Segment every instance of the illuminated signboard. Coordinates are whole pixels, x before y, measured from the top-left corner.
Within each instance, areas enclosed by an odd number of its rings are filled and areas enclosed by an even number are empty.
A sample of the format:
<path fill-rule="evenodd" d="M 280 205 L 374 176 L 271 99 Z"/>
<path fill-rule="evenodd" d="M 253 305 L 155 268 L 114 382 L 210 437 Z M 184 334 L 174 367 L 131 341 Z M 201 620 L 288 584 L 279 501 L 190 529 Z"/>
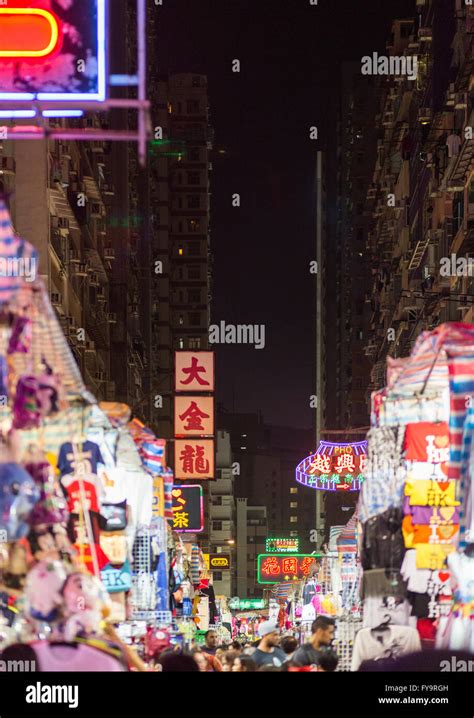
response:
<path fill-rule="evenodd" d="M 194 436 L 214 436 L 214 397 L 210 396 L 192 396 L 175 395 L 175 437 Z"/>
<path fill-rule="evenodd" d="M 314 489 L 332 491 L 359 491 L 364 478 L 367 446 L 367 441 L 352 443 L 334 443 L 321 441 L 316 453 L 302 460 L 298 465 L 296 471 L 296 480 L 300 483 Z"/>
<path fill-rule="evenodd" d="M 203 530 L 204 526 L 204 513 L 203 490 L 200 485 L 190 485 L 180 486 L 174 485 L 172 492 L 173 530 L 184 533 L 189 532 L 199 532 Z"/>
<path fill-rule="evenodd" d="M 106 100 L 106 0 L 57 0 L 30 2 L 26 0 L 10 0 L 0 5 L 0 100 L 22 101 L 41 100 L 45 101 L 78 100 L 102 101 Z"/>
<path fill-rule="evenodd" d="M 311 555 L 305 554 L 279 555 L 273 554 L 259 554 L 257 561 L 257 579 L 259 584 L 268 584 L 283 583 L 287 581 L 298 580 L 303 579 L 311 574 L 311 570 L 315 567 L 315 562 L 322 554 L 315 554 Z"/>
<path fill-rule="evenodd" d="M 184 440 L 176 439 L 174 444 L 175 448 L 175 476 L 179 479 L 209 479 L 214 478 L 215 454 L 214 439 L 188 439 Z"/>
<path fill-rule="evenodd" d="M 255 610 L 264 609 L 266 606 L 266 600 L 262 598 L 254 598 L 244 599 L 236 597 L 229 600 L 228 606 L 232 610 Z"/>
<path fill-rule="evenodd" d="M 271 553 L 298 553 L 299 549 L 299 538 L 267 538 L 265 548 L 266 552 Z"/>
<path fill-rule="evenodd" d="M 221 571 L 222 570 L 230 570 L 230 555 L 224 554 L 210 554 L 209 562 L 209 566 L 211 570 Z"/>
<path fill-rule="evenodd" d="M 213 393 L 215 386 L 215 377 L 214 356 L 213 352 L 198 351 L 198 352 L 179 351 L 175 353 L 175 392 L 194 392 Z"/>

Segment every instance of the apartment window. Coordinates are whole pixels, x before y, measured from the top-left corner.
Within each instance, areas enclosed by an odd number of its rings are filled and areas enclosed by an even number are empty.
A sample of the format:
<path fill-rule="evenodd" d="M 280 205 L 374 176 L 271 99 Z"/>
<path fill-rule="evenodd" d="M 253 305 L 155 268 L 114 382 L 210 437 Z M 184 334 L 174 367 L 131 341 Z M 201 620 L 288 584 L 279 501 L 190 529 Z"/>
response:
<path fill-rule="evenodd" d="M 188 269 L 188 279 L 192 280 L 190 279 L 196 280 L 200 279 L 201 274 L 201 270 L 199 266 L 189 266 Z"/>
<path fill-rule="evenodd" d="M 200 199 L 200 195 L 188 195 L 187 200 L 187 205 L 188 209 L 199 209 L 201 205 Z"/>
<path fill-rule="evenodd" d="M 222 572 L 217 571 L 213 571 L 213 580 L 216 581 L 221 581 L 223 580 L 223 576 Z"/>
<path fill-rule="evenodd" d="M 200 183 L 200 172 L 198 171 L 188 171 L 187 174 L 187 181 L 188 185 L 199 185 Z"/>
<path fill-rule="evenodd" d="M 255 537 L 253 536 L 249 536 L 248 539 L 248 543 L 251 544 L 255 543 Z"/>
<path fill-rule="evenodd" d="M 199 303 L 201 298 L 201 291 L 198 289 L 189 289 L 188 292 L 188 299 L 189 303 Z"/>
<path fill-rule="evenodd" d="M 290 490 L 290 494 L 296 494 L 298 493 L 298 489 L 295 487 L 291 487 Z"/>
<path fill-rule="evenodd" d="M 298 503 L 296 502 L 290 502 L 290 508 L 296 508 L 298 507 Z"/>
<path fill-rule="evenodd" d="M 200 313 L 196 312 L 194 312 L 189 314 L 189 322 L 190 326 L 200 326 L 201 321 L 201 317 Z"/>
<path fill-rule="evenodd" d="M 184 349 L 184 340 L 183 338 L 179 338 L 179 349 Z"/>
<path fill-rule="evenodd" d="M 222 531 L 222 521 L 213 521 L 212 524 L 212 530 L 217 531 Z"/>
<path fill-rule="evenodd" d="M 188 252 L 189 256 L 199 256 L 200 254 L 200 246 L 199 241 L 195 243 L 189 244 L 188 248 Z"/>
<path fill-rule="evenodd" d="M 200 159 L 200 149 L 198 148 L 191 148 L 188 153 L 188 157 L 190 161 L 199 161 Z"/>
<path fill-rule="evenodd" d="M 200 109 L 199 105 L 199 101 L 194 99 L 192 100 L 187 100 L 186 105 L 187 110 L 187 114 L 199 114 Z"/>
<path fill-rule="evenodd" d="M 200 224 L 199 220 L 195 219 L 192 219 L 188 220 L 188 232 L 199 232 L 200 230 Z"/>
<path fill-rule="evenodd" d="M 191 349 L 195 350 L 200 349 L 201 343 L 201 342 L 200 338 L 192 337 L 190 337 L 188 341 L 189 347 L 189 349 Z"/>
<path fill-rule="evenodd" d="M 296 531 L 290 531 L 290 537 L 298 537 L 298 532 Z"/>
<path fill-rule="evenodd" d="M 195 87 L 200 87 L 201 83 L 201 77 L 199 76 L 193 76 L 192 81 L 192 86 Z"/>
<path fill-rule="evenodd" d="M 218 496 L 213 498 L 213 505 L 216 506 L 221 506 L 222 504 L 222 496 Z"/>
<path fill-rule="evenodd" d="M 296 516 L 290 516 L 290 523 L 296 523 L 297 521 L 298 520 Z"/>
<path fill-rule="evenodd" d="M 178 322 L 180 326 L 184 325 L 184 317 L 183 315 L 179 315 Z"/>
<path fill-rule="evenodd" d="M 181 209 L 183 206 L 182 197 L 179 197 L 178 200 L 178 207 Z"/>

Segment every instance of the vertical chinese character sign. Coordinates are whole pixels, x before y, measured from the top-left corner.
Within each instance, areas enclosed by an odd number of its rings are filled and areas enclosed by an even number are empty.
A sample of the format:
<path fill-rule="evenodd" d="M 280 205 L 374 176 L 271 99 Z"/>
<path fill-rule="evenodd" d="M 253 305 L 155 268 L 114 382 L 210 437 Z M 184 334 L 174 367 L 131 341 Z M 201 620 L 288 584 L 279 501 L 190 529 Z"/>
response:
<path fill-rule="evenodd" d="M 179 479 L 213 479 L 215 474 L 214 407 L 215 369 L 213 352 L 201 351 L 196 352 L 180 351 L 175 353 L 175 410 L 174 414 L 175 438 L 175 476 Z"/>
<path fill-rule="evenodd" d="M 174 486 L 172 493 L 173 529 L 178 532 L 199 532 L 203 530 L 204 524 L 203 490 L 201 485 L 190 485 Z"/>

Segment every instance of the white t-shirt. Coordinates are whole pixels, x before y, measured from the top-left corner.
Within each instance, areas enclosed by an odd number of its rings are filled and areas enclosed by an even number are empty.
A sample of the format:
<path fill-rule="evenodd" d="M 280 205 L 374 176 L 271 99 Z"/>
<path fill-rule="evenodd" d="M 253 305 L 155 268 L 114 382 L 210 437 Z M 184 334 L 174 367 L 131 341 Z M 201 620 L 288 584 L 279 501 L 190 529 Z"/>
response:
<path fill-rule="evenodd" d="M 351 671 L 357 671 L 363 661 L 376 659 L 383 660 L 391 657 L 395 658 L 412 652 L 421 651 L 421 643 L 418 631 L 414 628 L 406 626 L 390 625 L 386 631 L 374 632 L 369 628 L 364 628 L 359 631 L 356 636 L 352 660 Z"/>

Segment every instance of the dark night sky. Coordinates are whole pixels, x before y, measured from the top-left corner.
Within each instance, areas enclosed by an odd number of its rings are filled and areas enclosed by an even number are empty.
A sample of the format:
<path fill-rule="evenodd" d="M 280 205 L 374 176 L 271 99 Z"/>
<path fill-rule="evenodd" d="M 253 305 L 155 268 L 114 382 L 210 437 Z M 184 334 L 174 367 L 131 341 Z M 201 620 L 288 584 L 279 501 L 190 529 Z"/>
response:
<path fill-rule="evenodd" d="M 234 397 L 236 411 L 261 411 L 269 423 L 309 428 L 312 422 L 309 397 L 314 391 L 314 277 L 309 272 L 309 261 L 315 257 L 315 221 L 313 195 L 315 152 L 325 148 L 325 141 L 334 122 L 333 110 L 339 87 L 339 63 L 345 60 L 360 60 L 363 55 L 383 50 L 393 18 L 414 16 L 415 0 L 319 0 L 319 6 L 311 6 L 308 0 L 163 0 L 163 6 L 157 6 L 160 66 L 156 72 L 194 72 L 208 75 L 211 123 L 215 131 L 215 148 L 225 147 L 227 154 L 213 159 L 211 215 L 214 282 L 212 312 L 212 323 L 266 324 L 265 349 L 257 350 L 250 345 L 221 345 L 217 347 L 218 398 L 231 408 Z M 232 193 L 241 193 L 242 208 L 231 207 Z M 320 141 L 309 140 L 309 126 L 318 126 Z M 232 73 L 232 59 L 241 60 L 241 74 Z"/>

